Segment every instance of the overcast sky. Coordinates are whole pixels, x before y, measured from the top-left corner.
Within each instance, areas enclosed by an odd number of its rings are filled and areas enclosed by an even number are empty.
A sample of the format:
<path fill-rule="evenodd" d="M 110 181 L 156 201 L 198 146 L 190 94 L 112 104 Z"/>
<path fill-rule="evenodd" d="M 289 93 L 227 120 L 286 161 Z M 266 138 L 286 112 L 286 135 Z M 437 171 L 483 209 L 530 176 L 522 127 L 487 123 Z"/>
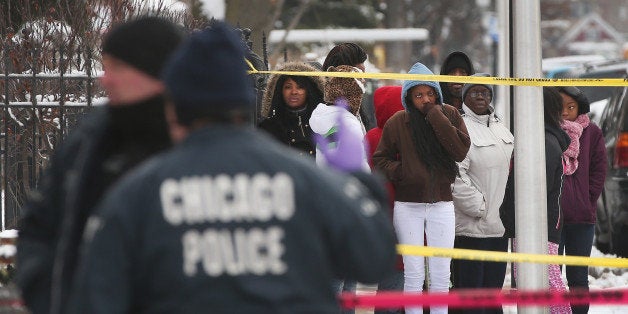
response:
<path fill-rule="evenodd" d="M 226 8 L 225 7 L 225 1 L 223 0 L 201 0 L 202 3 L 203 1 L 203 10 L 205 14 L 206 14 L 208 18 L 215 17 L 215 18 L 220 20 L 224 19 L 225 15 Z"/>

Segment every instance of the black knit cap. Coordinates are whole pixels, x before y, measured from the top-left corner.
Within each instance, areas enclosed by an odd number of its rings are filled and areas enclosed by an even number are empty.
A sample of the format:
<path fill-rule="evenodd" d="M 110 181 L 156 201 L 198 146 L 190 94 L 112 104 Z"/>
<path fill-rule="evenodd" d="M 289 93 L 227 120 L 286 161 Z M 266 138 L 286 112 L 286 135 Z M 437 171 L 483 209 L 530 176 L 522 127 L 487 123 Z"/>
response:
<path fill-rule="evenodd" d="M 107 34 L 102 45 L 102 53 L 116 58 L 153 77 L 159 78 L 163 68 L 167 60 L 177 47 L 184 37 L 184 31 L 173 23 L 166 19 L 158 17 L 145 16 L 114 26 Z"/>
<path fill-rule="evenodd" d="M 440 75 L 447 75 L 451 71 L 456 68 L 461 68 L 468 72 L 466 74 L 470 75 L 474 74 L 474 68 L 467 55 L 462 52 L 458 51 L 454 51 L 448 55 L 441 71 Z"/>
<path fill-rule="evenodd" d="M 578 106 L 578 115 L 583 114 L 590 112 L 590 102 L 586 96 L 581 90 L 576 87 L 572 86 L 562 86 L 558 88 L 559 92 L 570 96 L 577 102 Z"/>

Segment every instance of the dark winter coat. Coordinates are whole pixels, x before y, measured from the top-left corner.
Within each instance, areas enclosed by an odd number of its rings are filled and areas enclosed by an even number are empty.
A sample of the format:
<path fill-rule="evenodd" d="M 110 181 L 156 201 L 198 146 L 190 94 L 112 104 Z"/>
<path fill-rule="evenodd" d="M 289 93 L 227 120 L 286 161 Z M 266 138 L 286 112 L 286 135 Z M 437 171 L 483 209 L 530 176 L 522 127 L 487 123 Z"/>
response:
<path fill-rule="evenodd" d="M 546 166 L 547 208 L 548 236 L 548 241 L 558 244 L 560 243 L 563 221 L 563 216 L 561 210 L 560 201 L 563 178 L 563 171 L 562 154 L 568 148 L 570 141 L 569 137 L 562 129 L 545 124 L 545 144 Z"/>
<path fill-rule="evenodd" d="M 583 131 L 579 139 L 578 168 L 573 174 L 564 176 L 563 191 L 561 198 L 561 207 L 564 213 L 564 222 L 568 224 L 581 223 L 594 224 L 596 220 L 596 215 L 597 201 L 603 189 L 606 173 L 607 166 L 606 151 L 604 140 L 601 129 L 591 122 Z"/>
<path fill-rule="evenodd" d="M 109 193 L 96 215 L 90 218 L 85 259 L 73 300 L 77 313 L 338 313 L 338 305 L 331 283 L 336 276 L 368 283 L 375 283 L 394 269 L 395 239 L 388 215 L 384 210 L 385 194 L 381 184 L 365 173 L 362 182 L 370 184 L 368 190 L 356 180 L 317 167 L 312 160 L 303 158 L 259 132 L 231 126 L 213 126 L 196 131 L 172 150 L 153 159 L 129 175 Z"/>
<path fill-rule="evenodd" d="M 279 79 L 283 75 L 275 74 L 270 77 L 262 101 L 262 121 L 259 125 L 259 127 L 272 135 L 275 139 L 308 155 L 315 156 L 316 150 L 316 145 L 313 141 L 312 134 L 312 130 L 309 124 L 309 120 L 313 111 L 318 103 L 322 102 L 322 98 L 318 99 L 313 99 L 313 103 L 307 106 L 303 110 L 297 111 L 286 110 L 288 108 L 278 108 L 283 105 L 283 101 L 279 101 L 283 96 L 281 93 L 275 96 L 276 85 Z M 290 62 L 279 68 L 278 71 L 318 71 L 314 67 L 302 62 Z M 324 85 L 324 77 L 307 77 L 314 83 L 313 85 L 320 91 L 320 95 L 322 96 Z"/>
<path fill-rule="evenodd" d="M 141 132 L 137 132 L 137 137 L 125 138 L 121 129 L 112 122 L 112 110 L 108 106 L 95 109 L 83 118 L 80 124 L 54 153 L 50 165 L 41 180 L 38 188 L 23 208 L 23 216 L 20 223 L 17 251 L 17 284 L 22 290 L 22 296 L 26 304 L 33 313 L 63 313 L 70 285 L 73 280 L 80 250 L 79 248 L 86 219 L 109 186 L 128 170 L 149 156 L 169 146 L 170 142 L 165 125 L 165 118 L 159 120 L 159 112 L 163 116 L 163 97 L 157 97 L 141 103 L 132 105 L 137 107 L 122 109 L 135 110 L 151 110 L 145 114 L 153 118 L 140 121 L 125 121 L 125 117 L 115 120 L 123 124 L 132 123 L 139 128 L 155 121 L 163 124 L 163 133 L 151 133 L 141 137 Z M 141 112 L 135 112 L 133 116 Z"/>

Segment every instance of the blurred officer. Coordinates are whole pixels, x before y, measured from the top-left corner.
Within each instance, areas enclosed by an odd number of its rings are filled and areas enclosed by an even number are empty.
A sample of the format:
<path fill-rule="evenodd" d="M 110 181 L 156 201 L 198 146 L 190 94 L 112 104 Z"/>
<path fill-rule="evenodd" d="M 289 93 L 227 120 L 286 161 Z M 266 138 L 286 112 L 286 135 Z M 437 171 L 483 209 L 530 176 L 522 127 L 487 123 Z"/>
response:
<path fill-rule="evenodd" d="M 86 249 L 72 302 L 72 313 L 335 313 L 339 311 L 336 297 L 329 283 L 334 277 L 341 276 L 367 283 L 375 283 L 393 270 L 395 255 L 395 239 L 386 210 L 384 189 L 368 174 L 342 175 L 335 171 L 317 168 L 313 160 L 307 159 L 261 132 L 250 128 L 253 94 L 245 72 L 244 47 L 231 28 L 220 22 L 215 22 L 212 27 L 194 34 L 175 56 L 163 74 L 174 105 L 166 107 L 172 133 L 177 144 L 172 150 L 153 159 L 131 173 L 107 195 L 97 213 L 90 218 L 85 233 Z M 332 167 L 346 171 L 360 170 L 361 160 L 343 153 L 345 145 L 349 151 L 362 143 L 361 135 L 340 131 L 337 148 L 324 151 Z"/>
<path fill-rule="evenodd" d="M 177 26 L 165 19 L 153 17 L 143 17 L 114 27 L 106 36 L 102 48 L 104 74 L 100 81 L 109 98 L 107 106 L 95 108 L 57 150 L 52 158 L 50 166 L 24 208 L 19 232 L 16 279 L 27 307 L 34 313 L 65 313 L 64 306 L 75 271 L 81 238 L 86 220 L 107 189 L 124 173 L 151 155 L 170 146 L 170 141 L 164 113 L 164 99 L 162 95 L 165 88 L 159 77 L 165 62 L 183 38 L 183 34 Z"/>

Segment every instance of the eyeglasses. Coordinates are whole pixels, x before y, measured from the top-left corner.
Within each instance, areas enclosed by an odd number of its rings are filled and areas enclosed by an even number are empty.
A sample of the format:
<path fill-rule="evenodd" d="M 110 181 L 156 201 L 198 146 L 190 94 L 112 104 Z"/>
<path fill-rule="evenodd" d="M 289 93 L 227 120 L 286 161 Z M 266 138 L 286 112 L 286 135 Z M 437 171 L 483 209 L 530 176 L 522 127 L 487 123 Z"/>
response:
<path fill-rule="evenodd" d="M 491 97 L 491 93 L 487 91 L 488 92 L 470 92 L 469 95 L 474 98 L 481 96 L 485 98 L 487 98 Z"/>
<path fill-rule="evenodd" d="M 424 95 L 423 93 L 419 93 L 412 96 L 417 99 L 421 99 L 425 96 L 432 98 L 436 96 L 436 94 L 435 93 L 430 91 Z"/>

